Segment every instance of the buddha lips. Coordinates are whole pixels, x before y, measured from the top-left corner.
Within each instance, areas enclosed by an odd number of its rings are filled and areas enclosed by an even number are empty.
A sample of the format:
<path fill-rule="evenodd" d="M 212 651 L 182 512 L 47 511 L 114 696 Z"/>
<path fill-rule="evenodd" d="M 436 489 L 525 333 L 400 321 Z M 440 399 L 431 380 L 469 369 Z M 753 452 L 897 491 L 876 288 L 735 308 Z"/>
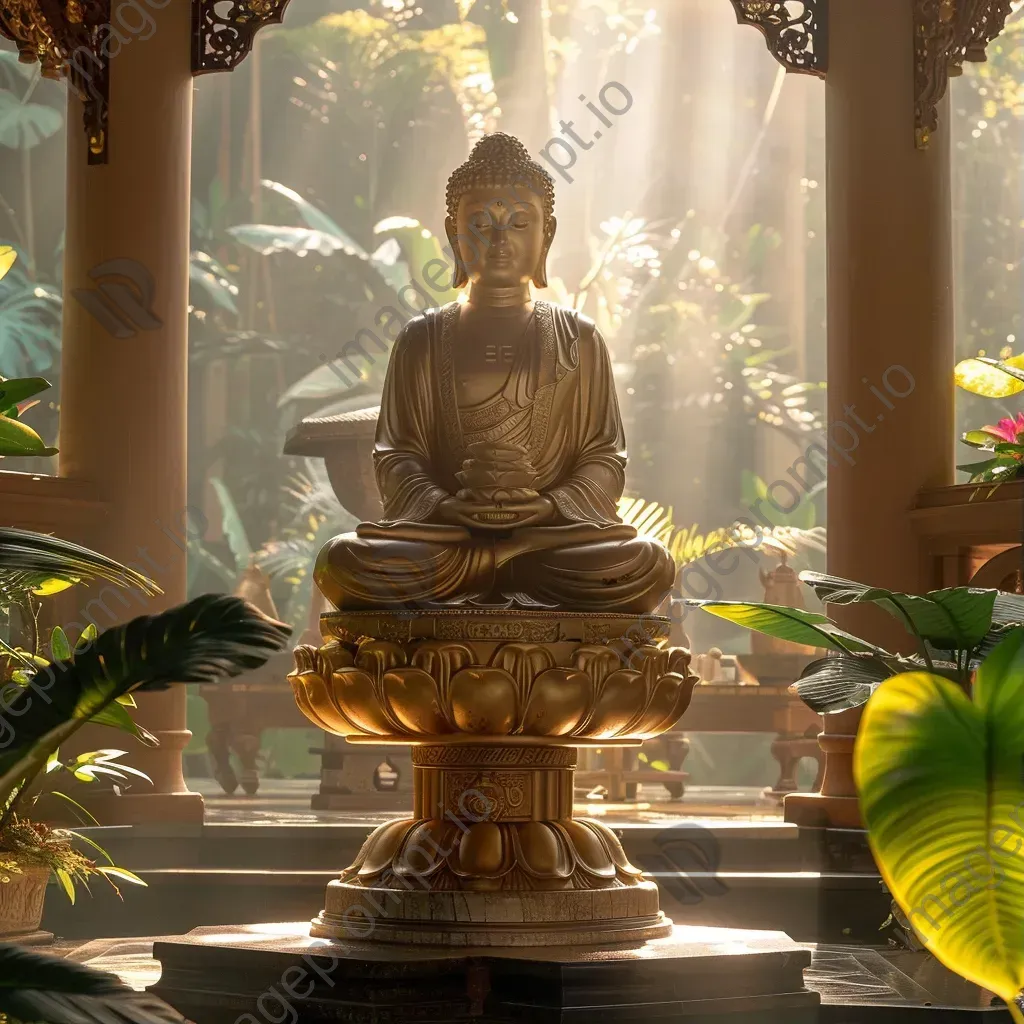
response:
<path fill-rule="evenodd" d="M 532 486 L 536 478 L 536 473 L 529 461 L 526 450 L 520 446 L 498 442 L 479 442 L 468 447 L 469 458 L 464 461 L 462 471 L 456 475 L 463 488 L 456 496 L 461 500 L 487 505 L 495 511 L 482 512 L 478 518 L 490 522 L 515 522 L 520 516 L 511 510 L 501 511 L 501 505 L 530 502 L 539 496 Z"/>

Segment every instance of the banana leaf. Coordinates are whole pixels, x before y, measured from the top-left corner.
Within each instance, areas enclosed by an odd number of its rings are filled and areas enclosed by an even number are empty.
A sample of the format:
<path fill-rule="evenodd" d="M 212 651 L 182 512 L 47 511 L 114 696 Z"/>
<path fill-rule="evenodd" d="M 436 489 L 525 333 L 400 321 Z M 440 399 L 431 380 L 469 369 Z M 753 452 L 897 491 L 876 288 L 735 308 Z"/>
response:
<path fill-rule="evenodd" d="M 1016 1002 L 1024 984 L 1024 775 L 1024 629 L 1015 629 L 979 668 L 971 701 L 962 688 L 942 677 L 922 672 L 901 674 L 885 682 L 868 702 L 859 730 L 854 753 L 854 770 L 871 848 L 884 880 L 920 940 L 946 967 L 1003 998 L 1017 1024 L 1024 1024 L 1024 1016 Z"/>

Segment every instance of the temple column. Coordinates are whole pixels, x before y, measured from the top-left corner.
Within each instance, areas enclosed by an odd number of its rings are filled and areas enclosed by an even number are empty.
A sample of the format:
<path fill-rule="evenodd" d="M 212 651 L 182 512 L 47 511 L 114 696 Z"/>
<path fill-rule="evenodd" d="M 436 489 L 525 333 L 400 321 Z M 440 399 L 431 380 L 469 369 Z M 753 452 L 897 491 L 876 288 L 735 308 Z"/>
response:
<path fill-rule="evenodd" d="M 830 18 L 827 78 L 828 415 L 830 448 L 828 483 L 828 569 L 832 574 L 902 591 L 926 590 L 932 584 L 908 514 L 920 489 L 953 483 L 954 413 L 949 94 L 938 105 L 939 125 L 924 150 L 915 145 L 915 0 L 828 0 Z M 828 760 L 821 794 L 798 794 L 785 798 L 786 819 L 800 824 L 857 827 L 860 822 L 850 760 L 860 712 L 827 717 L 822 745 Z M 908 640 L 900 624 L 875 608 L 830 608 L 845 628 L 891 649 L 907 647 Z"/>
<path fill-rule="evenodd" d="M 72 95 L 69 101 L 66 234 L 60 440 L 60 476 L 89 483 L 111 509 L 105 522 L 81 540 L 153 577 L 165 593 L 150 599 L 120 596 L 111 588 L 81 598 L 83 623 L 93 618 L 101 630 L 140 614 L 155 614 L 185 600 L 186 432 L 187 321 L 192 108 L 191 4 L 177 1 L 149 11 L 156 27 L 111 44 L 108 163 L 89 166 L 81 103 Z M 182 750 L 191 736 L 186 727 L 186 691 L 178 686 L 165 693 L 140 697 L 136 719 L 161 739 L 158 751 L 145 750 L 127 736 L 116 739 L 132 749 L 126 761 L 149 773 L 155 788 L 90 804 L 103 824 L 151 821 L 202 821 L 202 796 L 188 792 L 182 773 Z M 129 289 L 139 306 L 117 301 L 117 291 L 96 292 L 104 283 Z M 111 24 L 136 24 L 130 9 L 119 22 L 122 0 L 114 0 Z M 101 304 L 75 299 L 80 288 Z M 89 272 L 117 260 L 93 277 Z"/>

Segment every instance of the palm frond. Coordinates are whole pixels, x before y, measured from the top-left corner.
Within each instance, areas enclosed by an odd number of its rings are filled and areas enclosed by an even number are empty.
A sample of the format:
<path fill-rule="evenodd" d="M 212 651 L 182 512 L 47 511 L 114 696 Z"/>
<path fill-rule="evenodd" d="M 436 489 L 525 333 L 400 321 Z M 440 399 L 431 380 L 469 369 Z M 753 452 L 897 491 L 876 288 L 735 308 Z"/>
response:
<path fill-rule="evenodd" d="M 54 662 L 31 676 L 25 688 L 10 701 L 9 714 L 18 721 L 17 743 L 0 754 L 0 795 L 18 771 L 30 769 L 29 759 L 39 756 L 41 746 L 56 745 L 126 692 L 160 690 L 177 683 L 211 683 L 262 666 L 271 655 L 284 649 L 292 628 L 268 617 L 238 597 L 223 595 L 205 595 L 156 616 L 142 616 L 101 633 L 88 648 L 76 652 L 71 660 Z"/>
<path fill-rule="evenodd" d="M 746 547 L 769 554 L 793 556 L 807 552 L 825 553 L 827 532 L 823 526 L 807 529 L 785 526 L 752 529 L 749 525 L 738 523 L 702 532 L 696 524 L 688 528 L 676 528 L 672 518 L 672 510 L 640 498 L 621 498 L 618 504 L 618 513 L 623 522 L 637 529 L 638 535 L 659 541 L 667 547 L 677 565 L 681 567 L 697 561 L 709 552 Z"/>
<path fill-rule="evenodd" d="M 162 593 L 156 583 L 135 570 L 83 546 L 45 534 L 13 528 L 0 528 L 0 604 L 7 606 L 25 598 L 28 594 L 43 591 L 55 581 L 67 585 L 101 579 L 123 587 L 137 587 L 149 596 Z"/>
<path fill-rule="evenodd" d="M 0 944 L 0 1013 L 12 1020 L 39 1022 L 43 1024 L 181 1024 L 185 1020 L 176 1010 L 149 993 L 135 991 L 113 976 L 74 961 L 41 954 L 19 946 Z"/>

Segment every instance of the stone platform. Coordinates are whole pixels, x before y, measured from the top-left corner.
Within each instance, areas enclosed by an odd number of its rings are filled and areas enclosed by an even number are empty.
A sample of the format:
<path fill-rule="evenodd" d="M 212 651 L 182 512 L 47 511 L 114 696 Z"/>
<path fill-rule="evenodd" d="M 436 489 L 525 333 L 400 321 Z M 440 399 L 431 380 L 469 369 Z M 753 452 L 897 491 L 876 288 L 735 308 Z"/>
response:
<path fill-rule="evenodd" d="M 328 943 L 309 938 L 302 924 L 226 929 L 201 929 L 179 940 L 156 941 L 152 955 L 163 965 L 159 982 L 150 989 L 197 1024 L 233 1024 L 246 1012 L 261 1020 L 282 1016 L 288 1004 L 304 1024 L 427 1021 L 431 1024 L 472 1021 L 502 1024 L 525 1020 L 539 1024 L 589 1024 L 597 1015 L 625 1024 L 680 1020 L 695 1024 L 725 1021 L 765 1024 L 812 1024 L 818 1020 L 819 995 L 804 988 L 801 972 L 811 963 L 811 953 L 779 933 L 676 926 L 670 935 L 636 947 L 575 951 L 570 948 L 519 950 L 424 950 L 384 944 Z"/>
<path fill-rule="evenodd" d="M 823 1024 L 1010 1024 L 1010 1015 L 998 1000 L 949 972 L 927 954 L 902 952 L 888 949 L 823 944 L 811 947 L 811 966 L 804 969 L 804 986 L 821 996 L 816 1020 Z M 154 943 L 180 940 L 147 938 L 94 940 L 85 944 L 63 943 L 54 952 L 112 973 L 138 991 L 159 983 L 162 965 L 152 957 Z M 258 1005 L 254 1014 L 256 1020 L 268 1024 L 270 1018 L 282 1019 L 281 1007 L 274 1002 L 272 993 L 264 1000 L 262 1016 Z M 239 929 L 220 929 L 223 942 L 228 942 L 236 931 L 241 945 L 253 940 Z M 273 939 L 268 929 L 299 928 L 295 926 L 258 926 L 258 941 Z M 756 1014 L 733 1016 L 732 1021 L 762 1021 Z M 271 982 L 280 991 L 281 976 Z M 293 984 L 298 975 L 292 973 L 287 980 Z M 682 1017 L 685 1024 L 693 1024 L 693 1018 Z"/>

